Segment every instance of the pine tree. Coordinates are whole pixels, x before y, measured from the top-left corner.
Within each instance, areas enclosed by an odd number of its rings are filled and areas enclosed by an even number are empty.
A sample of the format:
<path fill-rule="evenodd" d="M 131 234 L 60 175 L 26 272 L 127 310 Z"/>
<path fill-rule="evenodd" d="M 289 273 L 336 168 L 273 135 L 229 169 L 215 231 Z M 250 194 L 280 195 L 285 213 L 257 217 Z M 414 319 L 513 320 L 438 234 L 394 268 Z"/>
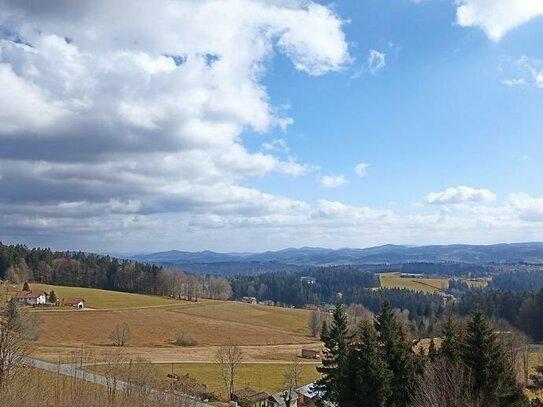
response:
<path fill-rule="evenodd" d="M 408 405 L 413 394 L 416 389 L 417 375 L 422 364 L 418 362 L 418 358 L 412 349 L 412 345 L 407 339 L 401 323 L 398 321 L 390 302 L 384 301 L 381 312 L 375 319 L 374 324 L 380 338 L 382 344 L 386 362 L 393 375 L 391 386 L 391 396 L 387 401 L 386 406 L 403 407 Z"/>
<path fill-rule="evenodd" d="M 473 380 L 473 392 L 480 395 L 484 406 L 500 407 L 527 406 L 527 400 L 517 383 L 514 368 L 507 359 L 495 333 L 489 326 L 481 310 L 476 310 L 473 314 L 472 318 L 468 325 L 466 336 L 464 342 L 462 358 L 465 365 L 470 369 Z"/>
<path fill-rule="evenodd" d="M 50 303 L 56 304 L 57 300 L 57 298 L 56 294 L 54 290 L 51 290 L 48 297 Z"/>
<path fill-rule="evenodd" d="M 447 361 L 451 363 L 457 363 L 460 361 L 462 353 L 462 336 L 460 331 L 458 327 L 451 314 L 449 313 L 442 327 L 443 341 L 439 351 L 439 355 Z"/>
<path fill-rule="evenodd" d="M 352 371 L 354 394 L 353 406 L 379 407 L 383 407 L 387 405 L 387 401 L 391 395 L 392 372 L 388 368 L 385 359 L 384 351 L 374 327 L 369 322 L 365 321 L 360 325 L 358 334 L 359 338 L 352 351 L 350 360 L 350 364 Z"/>
<path fill-rule="evenodd" d="M 334 312 L 331 325 L 328 329 L 327 324 L 323 324 L 321 339 L 324 342 L 325 350 L 323 354 L 322 366 L 317 368 L 318 372 L 322 374 L 322 378 L 317 381 L 315 388 L 323 392 L 323 399 L 336 403 L 343 407 L 342 401 L 349 400 L 350 393 L 353 389 L 350 387 L 349 368 L 349 337 L 347 325 L 347 316 L 342 306 L 338 304 Z"/>
<path fill-rule="evenodd" d="M 30 289 L 29 285 L 27 281 L 25 281 L 23 285 L 22 291 L 30 291 Z"/>

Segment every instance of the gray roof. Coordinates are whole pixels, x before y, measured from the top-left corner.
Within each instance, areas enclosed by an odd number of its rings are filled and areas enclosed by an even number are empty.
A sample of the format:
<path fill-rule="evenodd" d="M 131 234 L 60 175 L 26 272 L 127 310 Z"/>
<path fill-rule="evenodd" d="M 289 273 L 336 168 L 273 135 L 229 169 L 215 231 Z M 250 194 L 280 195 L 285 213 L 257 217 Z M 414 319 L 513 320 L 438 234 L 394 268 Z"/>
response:
<path fill-rule="evenodd" d="M 270 396 L 269 400 L 270 399 L 275 402 L 281 405 L 285 405 L 285 402 L 282 395 L 286 393 L 286 391 L 281 391 Z M 291 401 L 292 399 L 293 401 L 298 399 L 298 394 L 293 389 L 290 393 L 291 397 Z"/>

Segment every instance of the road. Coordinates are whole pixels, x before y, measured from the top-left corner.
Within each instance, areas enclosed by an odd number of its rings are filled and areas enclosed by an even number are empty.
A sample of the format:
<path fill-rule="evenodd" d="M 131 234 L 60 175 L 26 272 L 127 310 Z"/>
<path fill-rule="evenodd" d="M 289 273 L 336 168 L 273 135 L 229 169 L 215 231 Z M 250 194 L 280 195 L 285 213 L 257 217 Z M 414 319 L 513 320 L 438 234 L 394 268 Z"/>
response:
<path fill-rule="evenodd" d="M 75 364 L 69 364 L 65 363 L 61 364 L 57 363 L 51 363 L 28 357 L 25 357 L 22 362 L 37 368 L 71 377 L 104 386 L 111 385 L 111 379 L 109 379 L 105 376 L 92 372 L 85 371 Z M 214 407 L 207 403 L 200 401 L 191 398 L 190 406 L 193 407 Z M 117 389 L 122 390 L 128 390 L 132 385 L 123 381 L 117 380 L 116 385 Z M 182 397 L 190 397 L 179 393 L 173 393 L 177 396 Z M 161 390 L 151 389 L 151 392 L 162 392 Z"/>

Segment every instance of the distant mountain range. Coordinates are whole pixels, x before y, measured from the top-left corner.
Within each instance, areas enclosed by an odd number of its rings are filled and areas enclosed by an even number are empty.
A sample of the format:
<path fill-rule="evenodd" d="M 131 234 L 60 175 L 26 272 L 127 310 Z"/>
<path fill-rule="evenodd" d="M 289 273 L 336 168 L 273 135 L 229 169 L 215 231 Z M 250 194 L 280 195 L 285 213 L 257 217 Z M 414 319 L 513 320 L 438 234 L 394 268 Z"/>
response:
<path fill-rule="evenodd" d="M 462 244 L 448 245 L 415 246 L 399 245 L 389 245 L 360 249 L 331 249 L 314 247 L 292 248 L 276 251 L 271 251 L 260 253 L 219 253 L 210 251 L 190 252 L 174 250 L 162 252 L 129 256 L 131 259 L 143 262 L 181 266 L 191 264 L 240 263 L 266 263 L 273 262 L 294 265 L 375 264 L 396 264 L 414 262 L 459 262 L 477 264 L 482 264 L 494 262 L 543 262 L 543 243 L 539 242 L 522 243 L 487 245 L 466 245 Z"/>

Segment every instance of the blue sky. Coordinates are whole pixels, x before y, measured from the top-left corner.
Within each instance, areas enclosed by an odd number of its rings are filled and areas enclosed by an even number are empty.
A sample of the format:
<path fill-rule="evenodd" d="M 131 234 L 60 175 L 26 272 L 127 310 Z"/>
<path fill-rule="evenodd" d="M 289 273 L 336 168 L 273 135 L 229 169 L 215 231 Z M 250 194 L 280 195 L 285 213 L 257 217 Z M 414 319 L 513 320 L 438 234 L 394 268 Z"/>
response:
<path fill-rule="evenodd" d="M 530 0 L 344 0 L 340 2 L 289 0 L 159 0 L 152 6 L 141 0 L 136 8 L 132 1 L 51 2 L 37 8 L 33 2 L 0 0 L 0 169 L 0 241 L 67 249 L 110 251 L 197 250 L 254 251 L 296 246 L 361 247 L 390 243 L 418 244 L 485 243 L 543 240 L 543 55 L 543 2 Z"/>
<path fill-rule="evenodd" d="M 539 18 L 509 33 L 497 43 L 488 39 L 481 29 L 461 27 L 455 23 L 456 8 L 451 1 L 428 1 L 415 4 L 409 1 L 345 1 L 333 5 L 338 14 L 349 21 L 344 27 L 355 62 L 344 71 L 315 79 L 297 72 L 288 60 L 277 58 L 264 81 L 275 104 L 290 105 L 289 113 L 296 121 L 285 134 L 276 133 L 277 138 L 285 138 L 301 162 L 317 163 L 323 173 L 345 174 L 350 181 L 342 188 L 324 191 L 311 181 L 314 173 L 287 183 L 280 177 L 251 180 L 251 185 L 268 188 L 271 192 L 294 196 L 299 199 L 339 199 L 354 205 L 384 206 L 391 202 L 401 203 L 407 211 L 411 203 L 419 202 L 428 191 L 442 190 L 452 185 L 467 185 L 492 189 L 504 200 L 509 192 L 522 191 L 541 196 L 543 161 L 538 159 L 543 152 L 543 92 L 535 86 L 509 87 L 501 83 L 513 75 L 510 61 L 515 61 L 524 55 L 542 59 L 543 20 Z M 354 79 L 357 70 L 364 70 L 371 48 L 386 54 L 386 66 L 375 74 L 364 73 Z M 354 175 L 352 168 L 359 161 L 369 163 L 368 175 L 360 179 Z"/>

